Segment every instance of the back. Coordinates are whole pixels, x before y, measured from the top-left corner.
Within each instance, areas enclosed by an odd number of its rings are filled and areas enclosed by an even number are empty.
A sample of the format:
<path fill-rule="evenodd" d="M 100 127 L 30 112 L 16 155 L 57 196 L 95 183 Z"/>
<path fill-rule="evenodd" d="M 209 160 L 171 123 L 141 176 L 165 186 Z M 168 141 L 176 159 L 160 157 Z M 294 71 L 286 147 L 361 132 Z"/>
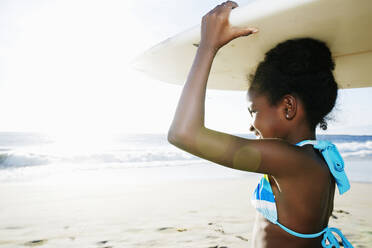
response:
<path fill-rule="evenodd" d="M 321 153 L 310 145 L 299 148 L 303 150 L 304 158 L 298 166 L 310 166 L 313 168 L 302 174 L 300 169 L 295 177 L 285 177 L 283 178 L 271 176 L 267 177 L 270 183 L 270 186 L 275 199 L 275 203 L 278 217 L 277 221 L 286 227 L 299 233 L 308 234 L 318 233 L 327 227 L 329 218 L 332 215 L 335 186 L 335 182 L 327 164 Z M 271 221 L 266 218 L 264 214 L 259 213 L 257 217 L 253 235 L 254 241 L 254 247 L 279 247 L 286 243 L 286 247 L 321 247 L 322 235 L 317 238 L 307 239 L 296 237 L 290 234 Z"/>

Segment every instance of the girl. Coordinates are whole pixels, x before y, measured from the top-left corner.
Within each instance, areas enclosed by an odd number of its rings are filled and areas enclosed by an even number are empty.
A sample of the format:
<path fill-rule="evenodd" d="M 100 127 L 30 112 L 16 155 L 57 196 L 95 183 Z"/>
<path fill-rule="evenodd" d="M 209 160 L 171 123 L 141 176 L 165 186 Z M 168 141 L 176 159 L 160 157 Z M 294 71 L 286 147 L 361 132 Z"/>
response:
<path fill-rule="evenodd" d="M 204 105 L 207 80 L 214 57 L 219 49 L 233 39 L 243 36 L 254 35 L 258 30 L 254 28 L 239 28 L 230 26 L 228 19 L 231 10 L 238 6 L 235 2 L 227 1 L 213 9 L 202 18 L 201 39 L 193 64 L 185 85 L 171 126 L 168 133 L 168 139 L 170 143 L 194 155 L 231 168 L 264 174 L 253 195 L 252 202 L 258 213 L 253 232 L 253 247 L 339 247 L 339 243 L 332 232 L 336 232 L 340 236 L 345 247 L 352 247 L 337 228 L 328 228 L 328 222 L 332 213 L 335 187 L 335 182 L 341 194 L 349 189 L 349 183 L 343 168 L 343 161 L 334 145 L 326 141 L 316 141 L 315 127 L 319 124 L 321 128 L 326 129 L 325 116 L 333 109 L 337 96 L 337 86 L 332 73 L 334 66 L 329 49 L 323 42 L 308 38 L 289 40 L 278 45 L 266 53 L 265 59 L 258 66 L 255 73 L 252 77 L 247 96 L 251 104 L 249 111 L 253 118 L 253 122 L 250 128 L 261 139 L 251 140 L 208 129 L 204 125 Z"/>

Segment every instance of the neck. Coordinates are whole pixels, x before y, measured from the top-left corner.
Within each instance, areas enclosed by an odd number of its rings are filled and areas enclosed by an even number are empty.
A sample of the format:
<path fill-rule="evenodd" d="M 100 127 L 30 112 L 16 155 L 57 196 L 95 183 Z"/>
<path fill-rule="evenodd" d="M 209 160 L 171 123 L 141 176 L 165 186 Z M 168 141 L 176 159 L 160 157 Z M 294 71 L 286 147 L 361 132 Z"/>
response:
<path fill-rule="evenodd" d="M 315 140 L 316 138 L 315 130 L 310 130 L 310 129 L 306 127 L 304 128 L 296 128 L 296 132 L 292 132 L 288 134 L 285 138 L 288 142 L 292 144 L 296 144 L 301 141 L 306 140 Z"/>

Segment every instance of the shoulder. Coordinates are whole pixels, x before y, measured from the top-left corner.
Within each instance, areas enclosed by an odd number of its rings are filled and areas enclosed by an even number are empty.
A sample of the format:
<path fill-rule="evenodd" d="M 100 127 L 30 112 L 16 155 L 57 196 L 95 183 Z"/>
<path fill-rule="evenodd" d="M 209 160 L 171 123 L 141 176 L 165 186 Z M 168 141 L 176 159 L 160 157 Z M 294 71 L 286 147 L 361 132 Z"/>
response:
<path fill-rule="evenodd" d="M 259 173 L 265 173 L 273 175 L 277 177 L 295 176 L 299 174 L 306 173 L 310 170 L 313 170 L 314 168 L 318 168 L 319 162 L 314 155 L 314 152 L 307 148 L 295 145 L 281 139 L 263 139 L 258 141 L 256 145 L 260 151 L 261 155 L 261 161 L 259 169 Z"/>

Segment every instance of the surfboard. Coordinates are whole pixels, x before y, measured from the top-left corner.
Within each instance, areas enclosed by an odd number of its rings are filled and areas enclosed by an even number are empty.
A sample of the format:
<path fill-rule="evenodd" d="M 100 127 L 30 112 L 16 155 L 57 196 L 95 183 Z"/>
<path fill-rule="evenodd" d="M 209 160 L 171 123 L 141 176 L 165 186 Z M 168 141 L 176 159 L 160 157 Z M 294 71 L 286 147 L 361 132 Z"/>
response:
<path fill-rule="evenodd" d="M 266 52 L 280 42 L 293 38 L 304 37 L 310 37 L 325 41 L 330 48 L 336 64 L 334 74 L 340 88 L 372 87 L 372 0 L 295 0 L 257 0 L 247 5 L 233 9 L 229 19 L 232 26 L 253 27 L 260 29 L 258 33 L 251 36 L 241 37 L 230 42 L 219 50 L 213 62 L 207 87 L 211 89 L 234 90 L 248 90 L 248 80 L 247 75 L 254 71 L 258 63 L 262 61 Z M 198 44 L 200 40 L 200 24 L 156 45 L 135 59 L 132 64 L 134 68 L 146 74 L 150 77 L 161 81 L 176 84 L 184 84 L 196 53 Z"/>

